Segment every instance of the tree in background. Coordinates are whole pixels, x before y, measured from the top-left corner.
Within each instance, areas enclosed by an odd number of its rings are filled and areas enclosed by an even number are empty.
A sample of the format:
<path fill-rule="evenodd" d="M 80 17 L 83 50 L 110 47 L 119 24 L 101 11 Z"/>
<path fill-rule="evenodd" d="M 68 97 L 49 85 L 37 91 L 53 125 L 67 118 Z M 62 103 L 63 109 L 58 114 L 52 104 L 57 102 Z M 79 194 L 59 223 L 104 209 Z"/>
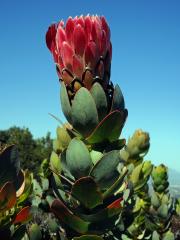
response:
<path fill-rule="evenodd" d="M 39 139 L 34 139 L 32 134 L 28 128 L 22 128 L 15 126 L 12 127 L 6 130 L 1 130 L 0 133 L 0 143 L 3 144 L 16 144 L 18 148 L 21 161 L 21 167 L 24 169 L 28 169 L 34 173 L 34 176 L 37 176 L 37 172 L 40 165 L 44 159 L 49 159 L 52 149 L 52 140 L 49 132 L 47 133 L 45 137 L 37 138 Z"/>

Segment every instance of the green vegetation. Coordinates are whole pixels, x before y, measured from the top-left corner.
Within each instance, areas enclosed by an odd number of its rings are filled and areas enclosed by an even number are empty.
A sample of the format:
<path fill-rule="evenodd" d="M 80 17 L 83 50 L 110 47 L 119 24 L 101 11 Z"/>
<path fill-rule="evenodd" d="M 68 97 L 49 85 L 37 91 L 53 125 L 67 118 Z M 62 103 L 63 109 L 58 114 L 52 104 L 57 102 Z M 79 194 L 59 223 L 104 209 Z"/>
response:
<path fill-rule="evenodd" d="M 52 140 L 49 133 L 44 137 L 36 139 L 34 139 L 32 134 L 28 128 L 22 128 L 14 126 L 6 130 L 0 130 L 0 145 L 5 144 L 9 145 L 14 144 L 17 146 L 19 152 L 19 156 L 21 164 L 22 169 L 27 169 L 33 172 L 34 176 L 37 177 L 38 171 L 38 169 L 44 159 L 49 159 L 52 149 Z"/>

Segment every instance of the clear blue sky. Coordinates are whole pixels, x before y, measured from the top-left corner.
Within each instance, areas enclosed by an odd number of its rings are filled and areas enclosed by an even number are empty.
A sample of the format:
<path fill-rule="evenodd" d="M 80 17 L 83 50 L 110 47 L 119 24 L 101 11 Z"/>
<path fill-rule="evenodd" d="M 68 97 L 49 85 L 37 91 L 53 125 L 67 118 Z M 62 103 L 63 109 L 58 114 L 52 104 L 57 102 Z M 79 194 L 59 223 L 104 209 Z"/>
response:
<path fill-rule="evenodd" d="M 126 138 L 132 134 L 135 129 L 140 128 L 149 132 L 151 137 L 151 149 L 147 158 L 157 164 L 162 162 L 175 169 L 180 170 L 180 45 L 180 0 L 174 0 L 113 0 L 93 0 L 89 1 L 81 0 L 72 1 L 44 0 L 22 0 L 10 1 L 0 0 L 0 105 L 0 129 L 6 129 L 13 125 L 28 127 L 36 137 L 44 136 L 48 130 L 55 136 L 57 122 L 48 115 L 49 111 L 64 120 L 61 111 L 59 97 L 59 84 L 52 58 L 45 44 L 45 34 L 48 27 L 51 23 L 62 19 L 66 20 L 69 15 L 74 16 L 88 13 L 93 14 L 104 15 L 107 19 L 111 28 L 113 49 L 112 74 L 111 78 L 114 83 L 119 83 L 125 96 L 126 105 L 129 111 L 129 115 L 123 133 Z"/>

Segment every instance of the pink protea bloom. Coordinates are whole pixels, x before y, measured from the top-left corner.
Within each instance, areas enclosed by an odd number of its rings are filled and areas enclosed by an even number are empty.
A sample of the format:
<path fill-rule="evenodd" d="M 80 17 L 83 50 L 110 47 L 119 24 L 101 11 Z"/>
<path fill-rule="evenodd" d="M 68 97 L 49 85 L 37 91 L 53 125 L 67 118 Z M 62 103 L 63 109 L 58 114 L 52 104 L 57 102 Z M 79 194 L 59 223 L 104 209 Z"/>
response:
<path fill-rule="evenodd" d="M 93 83 L 97 81 L 102 85 L 104 89 L 107 89 L 110 83 L 110 72 L 112 52 L 112 47 L 110 39 L 110 30 L 108 25 L 104 17 L 95 16 L 91 16 L 87 15 L 73 18 L 69 17 L 65 25 L 63 21 L 61 21 L 57 24 L 52 24 L 49 28 L 46 35 L 46 42 L 49 49 L 53 55 L 57 68 L 58 75 L 60 80 L 64 81 L 64 82 L 68 89 L 72 94 L 78 90 L 82 86 L 87 87 L 85 88 L 90 89 Z"/>

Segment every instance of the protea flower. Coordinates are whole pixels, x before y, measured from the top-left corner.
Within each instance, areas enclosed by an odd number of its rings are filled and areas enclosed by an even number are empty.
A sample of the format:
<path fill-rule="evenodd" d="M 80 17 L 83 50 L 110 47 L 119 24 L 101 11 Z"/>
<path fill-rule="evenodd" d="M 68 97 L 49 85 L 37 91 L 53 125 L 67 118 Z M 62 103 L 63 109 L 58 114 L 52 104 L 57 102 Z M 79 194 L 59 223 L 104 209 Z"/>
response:
<path fill-rule="evenodd" d="M 110 30 L 108 25 L 104 17 L 95 16 L 91 16 L 87 15 L 73 18 L 69 17 L 65 25 L 63 21 L 61 21 L 57 24 L 52 24 L 49 28 L 46 35 L 46 42 L 49 49 L 53 55 L 57 68 L 57 72 L 60 80 L 64 81 L 65 84 L 68 90 L 69 95 L 73 96 L 76 91 L 82 86 L 83 86 L 89 90 L 94 82 L 100 82 L 104 89 L 110 89 L 110 83 L 109 81 L 110 77 L 110 69 L 112 52 L 112 48 L 110 40 Z"/>
<path fill-rule="evenodd" d="M 73 18 L 69 17 L 65 25 L 63 21 L 61 21 L 57 24 L 52 24 L 49 28 L 46 35 L 46 42 L 48 47 L 52 53 L 57 67 L 57 71 L 61 82 L 61 103 L 63 112 L 69 122 L 78 133 L 87 138 L 89 142 L 115 141 L 118 139 L 127 116 L 127 111 L 125 108 L 124 99 L 121 91 L 118 85 L 114 87 L 110 80 L 110 69 L 112 52 L 112 48 L 110 40 L 110 29 L 104 17 L 94 16 L 87 15 Z M 99 131 L 103 132 L 99 135 Z"/>

